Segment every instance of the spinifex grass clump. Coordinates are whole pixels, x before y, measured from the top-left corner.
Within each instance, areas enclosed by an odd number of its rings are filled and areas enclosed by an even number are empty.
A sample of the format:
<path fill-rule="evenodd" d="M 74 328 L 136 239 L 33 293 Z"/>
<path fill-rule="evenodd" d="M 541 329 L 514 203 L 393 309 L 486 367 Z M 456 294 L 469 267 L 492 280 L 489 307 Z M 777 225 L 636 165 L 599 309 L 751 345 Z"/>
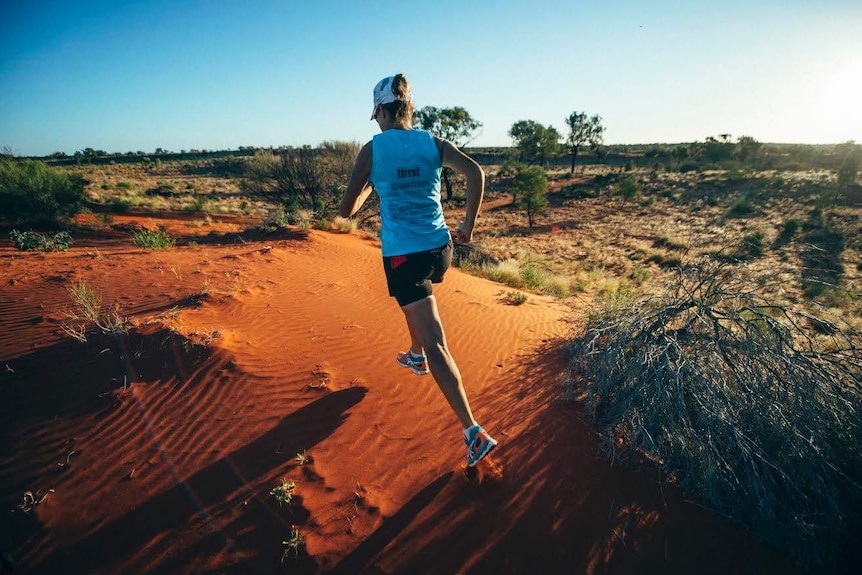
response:
<path fill-rule="evenodd" d="M 133 234 L 133 242 L 140 247 L 151 249 L 172 249 L 175 245 L 175 240 L 169 235 L 165 229 L 160 227 L 160 229 L 155 231 L 147 230 L 142 230 Z"/>
<path fill-rule="evenodd" d="M 74 308 L 65 312 L 69 320 L 61 325 L 64 332 L 82 342 L 86 342 L 88 333 L 94 328 L 103 334 L 120 334 L 128 333 L 129 327 L 129 321 L 120 315 L 116 308 L 109 310 L 104 310 L 102 306 L 102 295 L 95 286 L 82 281 L 72 283 L 67 289 Z"/>
<path fill-rule="evenodd" d="M 811 570 L 828 571 L 838 566 L 842 553 L 858 553 L 862 519 L 862 335 L 848 327 L 760 299 L 757 295 L 763 288 L 740 278 L 738 269 L 707 262 L 684 270 L 662 298 L 607 307 L 591 314 L 582 333 L 574 340 L 569 393 L 584 404 L 601 428 L 611 458 L 644 455 L 657 462 L 686 489 L 697 494 L 710 508 L 743 524 L 765 540 L 781 548 Z"/>
<path fill-rule="evenodd" d="M 293 498 L 295 487 L 295 483 L 292 481 L 286 481 L 282 479 L 282 484 L 271 490 L 270 494 L 274 497 L 279 504 L 279 506 L 291 504 Z"/>

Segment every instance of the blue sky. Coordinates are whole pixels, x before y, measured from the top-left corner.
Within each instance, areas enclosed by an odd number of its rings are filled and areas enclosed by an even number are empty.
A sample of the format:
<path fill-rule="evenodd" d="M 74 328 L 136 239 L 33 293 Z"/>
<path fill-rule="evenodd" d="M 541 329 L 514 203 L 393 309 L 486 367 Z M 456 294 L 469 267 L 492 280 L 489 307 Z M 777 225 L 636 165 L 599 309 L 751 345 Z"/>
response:
<path fill-rule="evenodd" d="M 509 127 L 518 120 L 531 119 L 565 132 L 565 118 L 574 110 L 603 116 L 606 143 L 692 142 L 721 133 L 752 136 L 764 142 L 832 143 L 862 139 L 862 0 L 663 0 L 473 1 L 400 2 L 115 0 L 109 2 L 0 0 L 0 146 L 20 155 L 44 155 L 93 147 L 111 152 L 196 149 L 231 149 L 241 146 L 315 145 L 329 139 L 367 141 L 378 128 L 370 120 L 372 86 L 384 76 L 403 71 L 413 84 L 415 106 L 463 106 L 484 125 L 475 146 L 510 146 Z"/>

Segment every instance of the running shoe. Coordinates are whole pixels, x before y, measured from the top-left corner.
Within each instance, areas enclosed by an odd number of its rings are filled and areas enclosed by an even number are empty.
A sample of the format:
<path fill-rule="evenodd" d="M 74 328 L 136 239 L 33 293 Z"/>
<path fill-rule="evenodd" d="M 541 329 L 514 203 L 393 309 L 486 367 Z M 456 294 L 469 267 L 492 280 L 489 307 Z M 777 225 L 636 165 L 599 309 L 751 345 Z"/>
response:
<path fill-rule="evenodd" d="M 411 369 L 415 375 L 425 375 L 429 373 L 427 359 L 425 355 L 414 355 L 410 349 L 406 352 L 402 352 L 397 355 L 396 358 L 397 363 L 403 367 Z"/>
<path fill-rule="evenodd" d="M 464 435 L 467 448 L 467 463 L 469 467 L 473 467 L 493 450 L 497 446 L 498 442 L 494 439 L 480 426 L 477 424 L 465 430 Z"/>

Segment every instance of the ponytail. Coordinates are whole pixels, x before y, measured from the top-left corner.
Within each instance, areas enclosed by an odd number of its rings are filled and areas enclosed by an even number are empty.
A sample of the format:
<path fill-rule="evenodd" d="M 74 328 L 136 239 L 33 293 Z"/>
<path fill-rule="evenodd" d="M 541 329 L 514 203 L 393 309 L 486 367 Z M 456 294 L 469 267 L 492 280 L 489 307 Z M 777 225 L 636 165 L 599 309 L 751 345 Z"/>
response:
<path fill-rule="evenodd" d="M 412 122 L 414 109 L 410 85 L 407 79 L 404 75 L 400 73 L 394 76 L 391 89 L 393 94 L 396 98 L 395 102 L 383 105 L 389 114 L 395 118 L 396 122 L 412 127 Z"/>

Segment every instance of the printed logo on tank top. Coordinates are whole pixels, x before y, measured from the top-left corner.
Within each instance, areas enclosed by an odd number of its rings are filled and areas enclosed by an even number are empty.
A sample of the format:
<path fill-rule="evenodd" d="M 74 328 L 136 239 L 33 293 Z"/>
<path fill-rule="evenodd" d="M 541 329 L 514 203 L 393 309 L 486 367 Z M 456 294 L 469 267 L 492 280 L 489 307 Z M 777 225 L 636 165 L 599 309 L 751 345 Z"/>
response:
<path fill-rule="evenodd" d="M 421 175 L 419 166 L 414 168 L 396 168 L 396 174 L 399 181 L 392 184 L 392 189 L 395 190 L 418 189 L 427 187 L 428 183 L 421 179 Z"/>

